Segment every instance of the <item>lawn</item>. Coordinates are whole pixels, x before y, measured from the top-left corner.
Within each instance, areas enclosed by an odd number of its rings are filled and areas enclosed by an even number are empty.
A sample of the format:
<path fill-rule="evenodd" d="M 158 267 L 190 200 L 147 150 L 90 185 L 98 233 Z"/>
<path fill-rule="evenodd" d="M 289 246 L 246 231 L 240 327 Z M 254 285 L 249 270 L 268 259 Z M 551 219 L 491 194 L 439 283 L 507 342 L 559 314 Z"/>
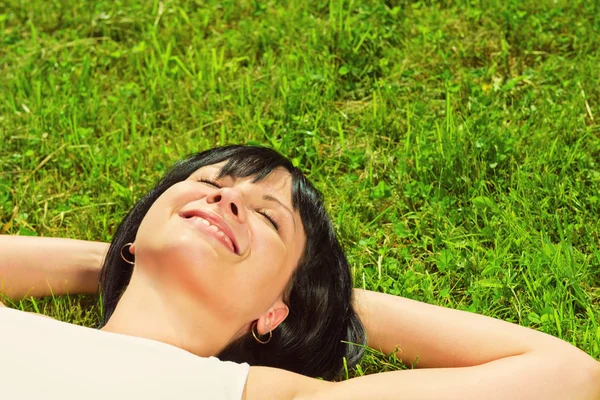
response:
<path fill-rule="evenodd" d="M 217 145 L 245 143 L 271 146 L 293 159 L 322 192 L 350 260 L 356 286 L 496 317 L 560 337 L 600 360 L 600 16 L 598 1 L 371 1 L 367 0 L 293 1 L 39 1 L 6 0 L 0 4 L 0 233 L 78 238 L 109 241 L 122 217 L 174 161 L 185 155 Z M 27 299 L 14 306 L 44 312 L 67 321 L 93 326 L 100 312 L 94 298 L 70 297 L 40 300 Z M 400 364 L 389 357 L 367 356 L 358 373 L 399 368 Z"/>

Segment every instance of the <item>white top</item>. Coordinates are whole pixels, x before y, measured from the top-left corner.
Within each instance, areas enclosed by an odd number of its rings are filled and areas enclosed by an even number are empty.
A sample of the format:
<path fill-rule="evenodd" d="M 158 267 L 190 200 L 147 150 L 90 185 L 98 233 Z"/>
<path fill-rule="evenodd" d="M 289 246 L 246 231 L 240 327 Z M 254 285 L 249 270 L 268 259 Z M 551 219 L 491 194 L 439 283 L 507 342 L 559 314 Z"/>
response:
<path fill-rule="evenodd" d="M 0 399 L 84 399 L 88 400 L 141 399 L 145 400 L 164 399 L 180 399 L 241 400 L 250 365 L 221 361 L 214 357 L 203 358 L 173 346 L 161 342 L 91 329 L 54 320 L 11 309 L 0 307 Z"/>

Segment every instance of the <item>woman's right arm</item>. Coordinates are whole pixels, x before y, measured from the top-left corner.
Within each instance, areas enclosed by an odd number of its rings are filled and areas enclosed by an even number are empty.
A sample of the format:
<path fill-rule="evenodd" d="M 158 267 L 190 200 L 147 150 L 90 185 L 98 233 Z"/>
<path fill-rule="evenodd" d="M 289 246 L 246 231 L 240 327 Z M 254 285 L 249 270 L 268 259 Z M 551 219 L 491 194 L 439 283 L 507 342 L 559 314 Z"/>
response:
<path fill-rule="evenodd" d="M 40 297 L 52 294 L 56 295 L 96 293 L 98 285 L 98 279 L 104 257 L 108 249 L 107 243 L 68 239 L 18 236 L 0 235 L 0 293 L 13 300 L 18 300 L 27 296 Z"/>

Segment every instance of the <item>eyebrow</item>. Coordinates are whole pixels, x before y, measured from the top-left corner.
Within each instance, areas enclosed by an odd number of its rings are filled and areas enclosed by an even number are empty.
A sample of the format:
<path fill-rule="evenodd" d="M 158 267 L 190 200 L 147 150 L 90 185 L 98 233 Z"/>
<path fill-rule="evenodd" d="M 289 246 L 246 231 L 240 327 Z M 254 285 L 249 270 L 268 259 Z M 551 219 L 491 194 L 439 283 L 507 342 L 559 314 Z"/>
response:
<path fill-rule="evenodd" d="M 296 222 L 293 213 L 290 208 L 283 204 L 281 201 L 274 197 L 266 193 L 263 197 L 264 200 L 278 203 L 278 204 L 289 212 L 292 218 L 293 223 L 294 227 L 294 232 L 296 229 Z"/>

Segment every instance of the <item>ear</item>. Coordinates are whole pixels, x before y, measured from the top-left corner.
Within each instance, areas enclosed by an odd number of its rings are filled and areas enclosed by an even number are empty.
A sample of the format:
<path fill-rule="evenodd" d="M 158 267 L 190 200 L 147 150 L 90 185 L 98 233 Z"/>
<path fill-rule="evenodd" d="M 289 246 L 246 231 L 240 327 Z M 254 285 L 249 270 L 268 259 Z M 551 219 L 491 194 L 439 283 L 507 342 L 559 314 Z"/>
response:
<path fill-rule="evenodd" d="M 135 243 L 134 243 L 129 246 L 129 250 L 130 254 L 135 255 Z"/>
<path fill-rule="evenodd" d="M 289 309 L 287 305 L 281 300 L 283 299 L 278 299 L 270 309 L 265 313 L 259 317 L 257 325 L 257 329 L 258 333 L 262 335 L 267 334 L 271 331 L 275 330 L 281 322 L 283 322 L 289 313 Z"/>

